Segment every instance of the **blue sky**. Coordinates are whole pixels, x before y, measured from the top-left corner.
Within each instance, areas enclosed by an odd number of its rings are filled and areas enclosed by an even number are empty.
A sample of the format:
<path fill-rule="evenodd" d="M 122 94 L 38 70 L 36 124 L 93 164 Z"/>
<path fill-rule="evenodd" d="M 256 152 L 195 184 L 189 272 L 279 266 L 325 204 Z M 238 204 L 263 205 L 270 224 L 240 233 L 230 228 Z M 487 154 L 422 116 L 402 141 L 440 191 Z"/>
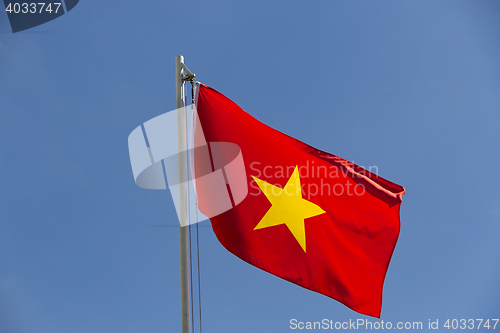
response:
<path fill-rule="evenodd" d="M 24 32 L 12 34 L 4 11 L 0 19 L 0 332 L 173 332 L 180 331 L 178 230 L 154 225 L 176 225 L 175 207 L 167 191 L 148 191 L 135 186 L 128 156 L 127 136 L 139 124 L 175 108 L 174 56 L 184 54 L 187 64 L 200 81 L 219 90 L 259 120 L 302 141 L 366 167 L 377 166 L 381 176 L 406 187 L 401 210 L 401 234 L 385 281 L 382 317 L 384 321 L 421 321 L 454 319 L 499 318 L 500 300 L 500 178 L 497 172 L 500 161 L 500 3 L 493 1 L 425 1 L 203 2 L 177 2 L 81 1 L 72 11 L 55 20 Z M 288 332 L 290 318 L 304 321 L 369 319 L 324 296 L 306 290 L 254 268 L 226 251 L 218 242 L 207 221 L 200 228 L 201 285 L 204 332 Z"/>

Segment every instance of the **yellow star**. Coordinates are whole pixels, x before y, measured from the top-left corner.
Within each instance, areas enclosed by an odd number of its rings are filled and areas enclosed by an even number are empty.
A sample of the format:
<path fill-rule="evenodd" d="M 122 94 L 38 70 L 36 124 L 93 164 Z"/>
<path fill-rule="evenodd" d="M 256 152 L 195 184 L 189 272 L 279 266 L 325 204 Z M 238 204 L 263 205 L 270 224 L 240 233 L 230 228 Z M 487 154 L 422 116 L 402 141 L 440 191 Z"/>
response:
<path fill-rule="evenodd" d="M 319 215 L 325 213 L 319 206 L 302 198 L 302 193 L 300 183 L 300 178 L 298 170 L 298 165 L 283 189 L 252 176 L 262 191 L 271 203 L 272 207 L 267 212 L 255 228 L 253 230 L 285 224 L 299 243 L 303 250 L 306 251 L 306 245 L 304 219 Z"/>

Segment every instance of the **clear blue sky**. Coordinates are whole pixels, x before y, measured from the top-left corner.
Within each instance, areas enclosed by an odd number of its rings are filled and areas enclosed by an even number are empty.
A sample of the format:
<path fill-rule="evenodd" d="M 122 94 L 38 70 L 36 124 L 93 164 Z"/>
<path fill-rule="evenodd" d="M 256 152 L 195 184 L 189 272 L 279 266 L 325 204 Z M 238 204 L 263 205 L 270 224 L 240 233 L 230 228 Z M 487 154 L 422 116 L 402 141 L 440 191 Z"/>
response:
<path fill-rule="evenodd" d="M 167 191 L 142 190 L 134 184 L 126 142 L 130 132 L 143 122 L 175 108 L 174 58 L 181 53 L 199 80 L 222 92 L 258 119 L 309 144 L 364 166 L 377 166 L 381 176 L 406 187 L 401 212 L 401 234 L 386 278 L 382 315 L 384 321 L 418 321 L 479 318 L 499 318 L 500 300 L 500 153 L 500 2 L 494 1 L 357 1 L 249 2 L 97 1 L 82 0 L 71 12 L 49 23 L 12 35 L 5 11 L 0 14 L 0 333 L 175 332 L 180 331 L 178 229 L 151 226 L 176 224 L 175 208 Z M 203 327 L 205 332 L 288 332 L 290 318 L 304 321 L 369 319 L 324 296 L 306 290 L 254 268 L 226 251 L 218 242 L 207 221 L 200 230 Z"/>

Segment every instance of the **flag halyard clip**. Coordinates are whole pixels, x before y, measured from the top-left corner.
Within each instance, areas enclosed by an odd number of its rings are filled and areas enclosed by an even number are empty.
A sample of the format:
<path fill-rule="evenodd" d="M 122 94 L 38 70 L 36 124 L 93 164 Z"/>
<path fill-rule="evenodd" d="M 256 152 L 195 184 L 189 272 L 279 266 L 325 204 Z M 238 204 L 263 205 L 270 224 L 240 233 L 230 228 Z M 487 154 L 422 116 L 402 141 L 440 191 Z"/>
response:
<path fill-rule="evenodd" d="M 195 78 L 195 74 L 190 71 L 184 64 L 185 63 L 181 63 L 181 69 L 182 69 L 187 73 L 184 75 L 183 76 L 181 72 L 182 77 L 182 81 L 184 82 L 188 81 L 193 82 L 194 78 Z"/>

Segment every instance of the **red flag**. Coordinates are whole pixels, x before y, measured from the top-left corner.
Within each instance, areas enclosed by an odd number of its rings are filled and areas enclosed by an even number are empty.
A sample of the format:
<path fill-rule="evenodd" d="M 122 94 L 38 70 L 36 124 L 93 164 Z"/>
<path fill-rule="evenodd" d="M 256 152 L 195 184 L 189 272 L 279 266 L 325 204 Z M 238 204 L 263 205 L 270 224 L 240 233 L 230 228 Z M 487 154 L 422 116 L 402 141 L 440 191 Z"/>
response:
<path fill-rule="evenodd" d="M 237 144 L 241 150 L 246 176 L 244 183 L 248 185 L 248 195 L 238 204 L 232 199 L 234 207 L 219 215 L 210 218 L 214 232 L 223 246 L 236 256 L 255 266 L 284 279 L 337 300 L 357 312 L 380 318 L 383 283 L 400 230 L 399 210 L 404 188 L 339 157 L 319 150 L 274 129 L 258 121 L 225 96 L 208 86 L 200 85 L 197 106 L 198 117 L 207 143 L 221 142 Z M 214 198 L 209 187 L 197 184 L 198 199 L 201 207 L 204 202 L 212 202 Z M 234 191 L 228 182 L 228 192 Z M 195 152 L 195 162 L 200 159 Z"/>

